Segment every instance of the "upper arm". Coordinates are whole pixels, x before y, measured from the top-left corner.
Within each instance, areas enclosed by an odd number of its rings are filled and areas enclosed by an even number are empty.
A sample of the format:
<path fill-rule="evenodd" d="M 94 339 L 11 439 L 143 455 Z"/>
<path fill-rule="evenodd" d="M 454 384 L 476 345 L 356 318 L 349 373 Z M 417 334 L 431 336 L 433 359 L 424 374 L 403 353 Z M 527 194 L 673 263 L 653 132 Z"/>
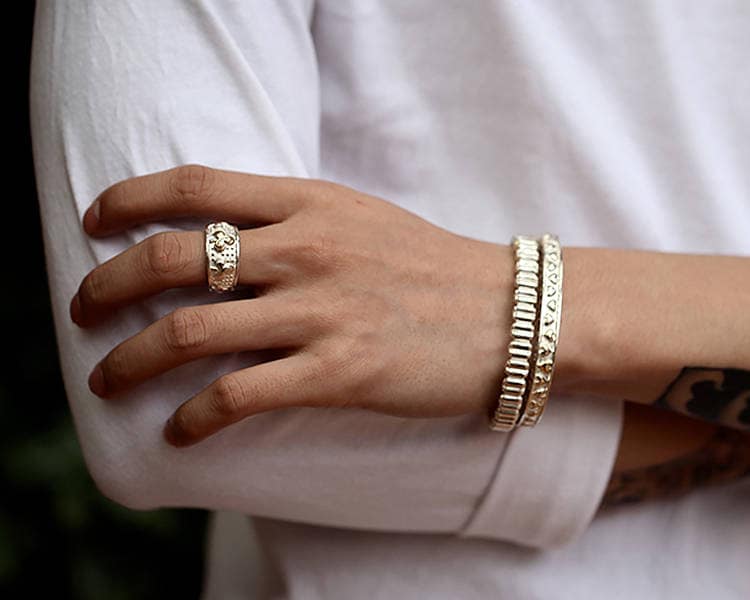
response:
<path fill-rule="evenodd" d="M 203 461 L 203 469 L 225 464 L 232 445 L 227 436 L 192 453 L 173 452 L 161 440 L 160 427 L 175 407 L 218 375 L 244 362 L 237 356 L 202 361 L 171 373 L 134 391 L 116 403 L 103 402 L 89 392 L 86 382 L 89 371 L 113 346 L 179 305 L 210 301 L 206 292 L 189 290 L 164 295 L 122 311 L 109 323 L 90 331 L 79 330 L 68 318 L 68 303 L 87 271 L 159 229 L 197 228 L 200 224 L 187 221 L 146 225 L 107 239 L 95 240 L 84 235 L 80 218 L 97 194 L 117 180 L 190 162 L 200 162 L 216 167 L 273 174 L 314 175 L 317 168 L 319 115 L 316 62 L 309 31 L 311 1 L 245 3 L 186 3 L 179 0 L 116 2 L 48 2 L 37 3 L 32 64 L 31 107 L 33 145 L 53 309 L 66 389 L 87 463 L 102 491 L 128 505 L 142 507 L 186 503 L 192 486 L 189 464 Z"/>

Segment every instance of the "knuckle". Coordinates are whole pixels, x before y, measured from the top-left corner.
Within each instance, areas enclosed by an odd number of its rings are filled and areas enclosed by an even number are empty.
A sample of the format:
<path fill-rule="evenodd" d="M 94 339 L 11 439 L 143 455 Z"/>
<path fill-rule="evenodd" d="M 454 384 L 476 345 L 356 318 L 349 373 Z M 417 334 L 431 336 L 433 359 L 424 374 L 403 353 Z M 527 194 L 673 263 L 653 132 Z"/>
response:
<path fill-rule="evenodd" d="M 387 373 L 394 369 L 391 356 L 385 349 L 389 345 L 382 332 L 393 329 L 387 322 L 394 317 L 385 314 L 387 306 L 358 299 L 358 295 L 337 302 L 329 317 L 332 324 L 330 342 L 320 357 L 321 376 L 327 380 L 336 380 L 340 389 L 354 396 L 363 398 L 376 386 L 376 382 L 387 379 Z"/>
<path fill-rule="evenodd" d="M 233 375 L 225 375 L 215 382 L 210 398 L 210 408 L 213 413 L 223 417 L 232 417 L 238 415 L 242 410 L 244 403 L 244 395 L 242 387 Z"/>
<path fill-rule="evenodd" d="M 336 265 L 341 259 L 338 240 L 330 232 L 324 231 L 320 231 L 316 233 L 308 235 L 302 239 L 297 250 L 300 254 L 300 258 L 306 266 L 314 271 L 324 271 Z"/>
<path fill-rule="evenodd" d="M 294 271 L 315 276 L 323 275 L 334 267 L 338 260 L 337 253 L 338 242 L 328 231 L 320 231 L 316 233 L 306 232 L 294 232 L 294 235 L 290 235 L 281 243 L 271 249 L 271 257 L 276 264 L 283 264 Z"/>
<path fill-rule="evenodd" d="M 123 180 L 112 185 L 102 192 L 99 197 L 99 222 L 107 222 L 126 212 L 126 207 L 129 202 L 128 187 L 128 180 Z"/>
<path fill-rule="evenodd" d="M 126 385 L 129 380 L 129 371 L 127 358 L 124 352 L 117 348 L 115 348 L 101 361 L 100 366 L 105 384 L 106 390 L 115 390 Z"/>
<path fill-rule="evenodd" d="M 326 352 L 321 355 L 319 365 L 321 376 L 326 380 L 335 380 L 340 378 L 347 370 L 353 362 L 352 347 L 350 340 L 343 340 L 339 338 L 336 342 L 331 344 Z"/>
<path fill-rule="evenodd" d="M 325 204 L 329 204 L 335 200 L 336 195 L 340 193 L 342 186 L 331 181 L 322 179 L 308 179 L 306 184 L 309 194 L 309 198 L 315 202 L 319 202 Z"/>
<path fill-rule="evenodd" d="M 163 232 L 151 236 L 143 246 L 142 258 L 145 264 L 143 265 L 145 272 L 157 275 L 174 274 L 182 270 L 187 265 L 187 257 L 184 245 L 177 233 L 173 232 Z"/>
<path fill-rule="evenodd" d="M 174 199 L 181 204 L 193 205 L 199 202 L 204 202 L 210 194 L 214 184 L 215 174 L 211 168 L 198 164 L 188 164 L 174 168 L 170 179 L 171 185 L 171 189 Z"/>
<path fill-rule="evenodd" d="M 339 321 L 339 316 L 334 303 L 326 299 L 318 298 L 316 294 L 308 294 L 307 297 L 300 301 L 299 315 L 298 320 L 300 327 L 306 329 L 313 338 L 318 337 L 323 337 L 327 334 L 336 331 Z"/>
<path fill-rule="evenodd" d="M 199 436 L 200 431 L 195 419 L 190 413 L 191 412 L 184 409 L 178 409 L 170 418 L 172 429 L 179 433 L 179 437 L 186 439 L 193 439 Z"/>
<path fill-rule="evenodd" d="M 107 278 L 100 269 L 95 269 L 85 276 L 79 288 L 79 300 L 84 310 L 106 303 L 108 285 Z"/>
<path fill-rule="evenodd" d="M 209 337 L 208 328 L 205 317 L 200 310 L 192 308 L 178 308 L 166 317 L 165 330 L 165 335 L 167 347 L 174 351 L 184 351 L 203 347 L 208 341 Z"/>
<path fill-rule="evenodd" d="M 352 368 L 354 364 L 347 343 L 334 343 L 318 356 L 317 365 L 313 377 L 315 381 L 323 381 L 327 383 L 328 391 L 325 397 L 331 404 L 344 407 L 349 404 L 358 396 L 357 392 L 358 388 L 355 369 Z"/>
<path fill-rule="evenodd" d="M 307 186 L 308 196 L 311 203 L 315 208 L 333 209 L 338 212 L 348 210 L 351 206 L 356 205 L 361 207 L 372 206 L 373 197 L 369 196 L 343 184 L 332 181 L 320 179 L 312 179 Z"/>

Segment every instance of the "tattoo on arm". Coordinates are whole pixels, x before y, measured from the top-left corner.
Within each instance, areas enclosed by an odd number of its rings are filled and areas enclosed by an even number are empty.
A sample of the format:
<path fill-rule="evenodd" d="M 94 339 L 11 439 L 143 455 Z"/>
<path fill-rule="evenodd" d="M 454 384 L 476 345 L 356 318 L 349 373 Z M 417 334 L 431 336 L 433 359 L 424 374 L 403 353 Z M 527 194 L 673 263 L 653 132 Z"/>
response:
<path fill-rule="evenodd" d="M 662 464 L 613 474 L 602 501 L 601 508 L 653 499 L 680 496 L 697 488 L 730 481 L 750 475 L 750 435 L 727 428 L 719 428 L 702 449 Z"/>
<path fill-rule="evenodd" d="M 705 367 L 684 367 L 675 380 L 671 382 L 665 391 L 655 402 L 655 406 L 682 413 L 697 418 L 734 428 L 750 430 L 750 370 L 731 368 L 721 369 Z"/>

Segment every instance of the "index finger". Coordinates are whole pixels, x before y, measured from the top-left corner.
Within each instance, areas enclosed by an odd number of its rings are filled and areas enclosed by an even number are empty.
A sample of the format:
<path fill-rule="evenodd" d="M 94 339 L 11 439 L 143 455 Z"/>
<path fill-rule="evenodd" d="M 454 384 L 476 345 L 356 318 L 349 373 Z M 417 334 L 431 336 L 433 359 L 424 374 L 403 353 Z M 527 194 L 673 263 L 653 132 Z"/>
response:
<path fill-rule="evenodd" d="M 205 217 L 215 220 L 224 220 L 240 224 L 268 224 L 284 221 L 311 201 L 315 184 L 314 180 L 288 177 L 266 176 L 210 168 L 202 165 L 191 164 L 124 180 L 113 185 L 101 193 L 84 215 L 83 223 L 85 231 L 91 236 L 104 236 L 121 231 L 142 223 L 178 217 Z"/>

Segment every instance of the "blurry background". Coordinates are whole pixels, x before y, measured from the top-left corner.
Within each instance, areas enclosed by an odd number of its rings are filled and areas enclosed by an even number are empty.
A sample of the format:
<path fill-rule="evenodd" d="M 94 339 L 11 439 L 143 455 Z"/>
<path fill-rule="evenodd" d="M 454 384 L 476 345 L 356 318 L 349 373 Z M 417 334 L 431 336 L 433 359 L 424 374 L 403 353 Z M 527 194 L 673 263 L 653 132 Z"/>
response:
<path fill-rule="evenodd" d="M 28 127 L 28 73 L 34 2 L 14 3 L 12 26 L 18 29 L 23 46 L 14 49 L 8 92 L 11 133 L 7 148 L 15 164 L 6 165 L 6 174 L 15 179 L 7 189 L 20 188 L 20 194 L 8 194 L 3 198 L 7 218 L 21 224 L 30 261 L 23 265 L 26 285 L 22 291 L 8 284 L 0 302 L 5 320 L 3 340 L 10 355 L 4 366 L 0 392 L 0 599 L 26 598 L 41 595 L 57 598 L 102 599 L 197 598 L 201 589 L 205 512 L 196 510 L 130 511 L 109 501 L 99 493 L 86 471 L 73 429 L 60 374 L 49 302 Z"/>

